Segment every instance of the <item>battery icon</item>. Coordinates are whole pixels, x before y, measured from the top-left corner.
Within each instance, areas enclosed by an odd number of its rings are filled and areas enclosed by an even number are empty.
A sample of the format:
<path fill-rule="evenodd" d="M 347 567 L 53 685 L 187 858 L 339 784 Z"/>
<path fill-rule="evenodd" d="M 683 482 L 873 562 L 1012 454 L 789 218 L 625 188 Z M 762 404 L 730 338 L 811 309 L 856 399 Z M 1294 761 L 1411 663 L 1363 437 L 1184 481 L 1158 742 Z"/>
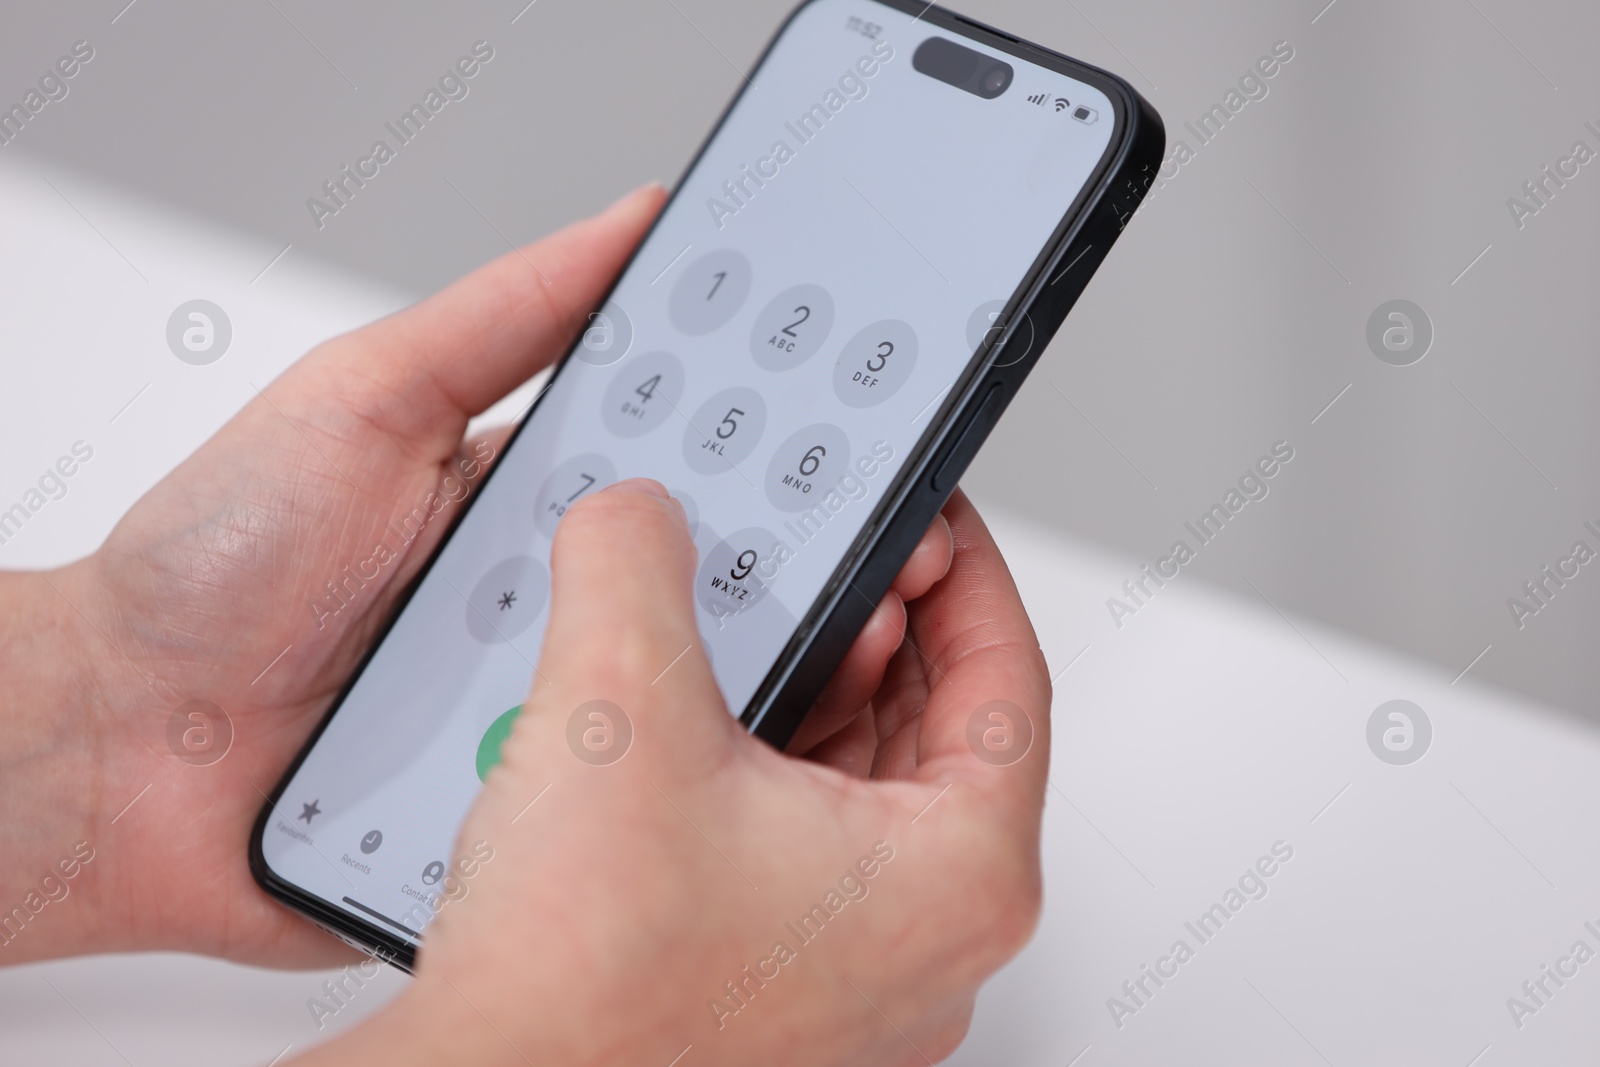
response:
<path fill-rule="evenodd" d="M 1078 121 L 1087 124 L 1092 124 L 1098 119 L 1098 112 L 1094 109 L 1080 105 L 1073 110 L 1072 117 Z"/>

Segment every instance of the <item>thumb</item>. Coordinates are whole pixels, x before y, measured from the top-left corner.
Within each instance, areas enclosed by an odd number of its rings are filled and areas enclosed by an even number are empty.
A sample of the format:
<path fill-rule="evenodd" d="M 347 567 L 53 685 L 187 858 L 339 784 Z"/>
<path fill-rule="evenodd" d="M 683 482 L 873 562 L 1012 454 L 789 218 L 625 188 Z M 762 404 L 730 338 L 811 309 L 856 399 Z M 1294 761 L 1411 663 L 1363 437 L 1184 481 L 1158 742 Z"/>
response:
<path fill-rule="evenodd" d="M 621 198 L 600 214 L 573 224 L 524 248 L 514 249 L 417 304 L 324 345 L 285 375 L 284 384 L 314 398 L 334 394 L 378 427 L 434 456 L 447 457 L 458 443 L 468 421 L 562 355 L 627 260 L 658 211 L 666 192 L 649 184 Z"/>
<path fill-rule="evenodd" d="M 577 710 L 599 700 L 597 722 L 626 734 L 648 763 L 655 763 L 654 753 L 667 756 L 680 771 L 716 754 L 737 734 L 701 646 L 692 593 L 696 555 L 682 506 L 656 481 L 635 479 L 618 483 L 575 504 L 559 524 L 552 546 L 550 615 L 531 704 L 552 727 L 578 717 L 580 724 L 590 720 Z M 581 743 L 581 731 L 568 734 L 569 747 Z"/>

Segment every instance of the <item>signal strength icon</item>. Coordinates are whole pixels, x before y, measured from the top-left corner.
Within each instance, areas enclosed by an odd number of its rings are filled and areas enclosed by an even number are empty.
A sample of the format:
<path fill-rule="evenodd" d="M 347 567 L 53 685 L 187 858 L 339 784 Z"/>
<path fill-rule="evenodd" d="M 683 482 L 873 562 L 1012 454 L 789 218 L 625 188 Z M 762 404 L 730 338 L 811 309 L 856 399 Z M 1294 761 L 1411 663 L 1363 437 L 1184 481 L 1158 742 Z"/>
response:
<path fill-rule="evenodd" d="M 1046 93 L 1039 93 L 1028 97 L 1027 101 L 1032 104 L 1043 106 L 1046 100 Z"/>

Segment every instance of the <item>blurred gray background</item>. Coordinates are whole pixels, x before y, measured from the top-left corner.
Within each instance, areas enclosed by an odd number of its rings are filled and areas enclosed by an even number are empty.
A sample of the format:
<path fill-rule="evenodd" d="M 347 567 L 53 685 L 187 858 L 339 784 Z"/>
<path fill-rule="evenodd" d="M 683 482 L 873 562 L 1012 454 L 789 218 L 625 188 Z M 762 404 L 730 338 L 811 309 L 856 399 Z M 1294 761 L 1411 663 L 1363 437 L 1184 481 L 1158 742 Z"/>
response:
<path fill-rule="evenodd" d="M 1599 166 L 1586 167 L 1519 230 L 1505 202 L 1583 138 L 1599 150 L 1600 75 L 1588 51 L 1600 34 L 1600 9 L 1589 3 L 1493 0 L 1145 2 L 968 0 L 962 12 L 1119 72 L 1151 100 L 1196 155 L 1152 199 L 1090 288 L 968 478 L 968 484 L 1059 529 L 1153 561 L 1276 440 L 1294 444 L 1295 462 L 1186 573 L 1430 661 L 1452 678 L 1476 658 L 1472 676 L 1583 716 L 1592 712 L 1600 581 L 1585 572 L 1520 632 L 1505 601 L 1570 547 L 1600 515 L 1600 433 L 1591 412 L 1597 388 Z M 222 5 L 189 0 L 12 5 L 0 19 L 0 93 L 15 94 L 69 42 L 88 38 L 98 51 L 64 100 L 4 150 L 70 164 L 293 247 L 422 296 L 515 242 L 542 234 L 649 178 L 674 181 L 791 5 L 790 0 L 550 0 L 432 4 L 274 0 Z M 319 232 L 304 204 L 478 38 L 491 42 L 497 58 L 423 135 Z M 1409 368 L 1381 364 L 1364 340 L 1368 315 L 1395 297 L 1419 303 L 1437 331 L 1430 353 Z M 1295 56 L 1209 145 L 1185 131 L 1281 39 Z"/>

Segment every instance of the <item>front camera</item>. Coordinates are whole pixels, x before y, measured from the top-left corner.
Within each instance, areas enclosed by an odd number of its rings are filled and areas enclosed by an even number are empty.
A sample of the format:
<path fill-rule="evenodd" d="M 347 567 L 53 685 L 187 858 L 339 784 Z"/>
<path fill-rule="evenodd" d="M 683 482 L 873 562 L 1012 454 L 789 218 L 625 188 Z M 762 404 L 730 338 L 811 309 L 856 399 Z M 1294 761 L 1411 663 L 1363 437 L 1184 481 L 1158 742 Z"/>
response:
<path fill-rule="evenodd" d="M 913 68 L 920 73 L 982 98 L 993 99 L 1005 92 L 1013 80 L 1014 70 L 1010 64 L 936 35 L 927 39 L 915 50 L 912 62 Z"/>

